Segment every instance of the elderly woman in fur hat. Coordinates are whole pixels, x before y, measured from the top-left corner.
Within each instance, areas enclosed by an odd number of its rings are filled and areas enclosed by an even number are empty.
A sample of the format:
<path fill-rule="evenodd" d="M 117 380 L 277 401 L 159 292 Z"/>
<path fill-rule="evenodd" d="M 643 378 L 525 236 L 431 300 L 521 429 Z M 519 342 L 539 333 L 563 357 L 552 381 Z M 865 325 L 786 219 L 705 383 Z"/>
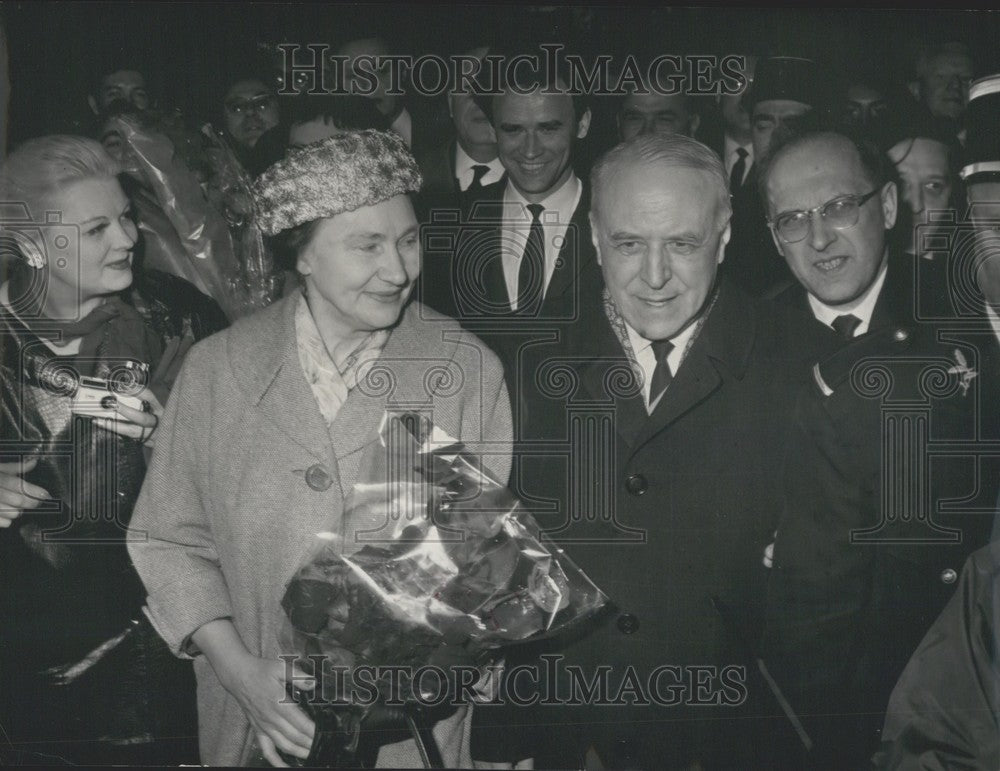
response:
<path fill-rule="evenodd" d="M 193 657 L 197 678 L 202 763 L 241 766 L 262 757 L 276 766 L 309 753 L 316 727 L 303 709 L 285 697 L 286 684 L 307 691 L 316 685 L 304 672 L 285 666 L 280 639 L 282 592 L 320 533 L 342 533 L 345 545 L 344 501 L 356 483 L 372 473 L 361 461 L 377 437 L 385 411 L 404 403 L 431 412 L 435 426 L 464 442 L 500 480 L 508 479 L 512 420 L 500 364 L 492 352 L 454 322 L 410 300 L 420 267 L 418 224 L 410 198 L 422 182 L 414 160 L 396 135 L 371 130 L 338 135 L 294 152 L 263 174 L 256 187 L 260 226 L 267 235 L 279 235 L 294 253 L 303 289 L 194 347 L 179 376 L 161 424 L 159 443 L 134 516 L 131 554 L 149 593 L 149 612 L 156 628 L 180 657 Z M 433 726 L 446 766 L 469 766 L 469 708 L 460 707 Z M 414 742 L 401 741 L 380 748 L 379 766 L 420 765 Z"/>

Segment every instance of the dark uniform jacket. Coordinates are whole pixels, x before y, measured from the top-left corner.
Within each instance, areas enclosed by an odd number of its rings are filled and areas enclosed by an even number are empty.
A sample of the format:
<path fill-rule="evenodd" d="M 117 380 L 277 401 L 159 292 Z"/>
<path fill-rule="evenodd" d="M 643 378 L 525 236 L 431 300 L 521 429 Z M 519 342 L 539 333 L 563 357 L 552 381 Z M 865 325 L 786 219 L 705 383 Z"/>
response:
<path fill-rule="evenodd" d="M 764 645 L 765 660 L 816 745 L 807 758 L 787 763 L 837 769 L 865 767 L 874 751 L 888 696 L 908 657 L 953 592 L 958 571 L 969 554 L 987 541 L 992 521 L 1000 462 L 981 446 L 981 425 L 988 419 L 980 398 L 984 385 L 972 347 L 939 334 L 936 326 L 911 324 L 885 326 L 855 339 L 813 370 L 813 387 L 803 392 L 794 407 L 795 429 L 789 442 L 785 471 L 785 499 L 775 546 Z"/>
<path fill-rule="evenodd" d="M 996 686 L 1000 679 L 1000 650 L 998 646 L 1000 611 L 1000 544 L 995 542 L 973 554 L 963 569 L 955 594 L 928 632 L 906 667 L 892 694 L 882 735 L 882 749 L 875 760 L 876 767 L 882 769 L 952 769 L 959 768 L 1000 769 L 1000 694 Z"/>
<path fill-rule="evenodd" d="M 723 279 L 716 302 L 654 413 L 648 416 L 636 380 L 608 320 L 602 315 L 525 364 L 537 390 L 523 389 L 530 411 L 519 447 L 520 493 L 549 534 L 611 598 L 611 605 L 596 623 L 546 647 L 548 652 L 565 656 L 564 665 L 577 665 L 588 682 L 609 666 L 607 687 L 580 704 L 570 704 L 572 690 L 561 691 L 558 704 L 509 710 L 521 727 L 505 727 L 508 743 L 535 732 L 533 751 L 539 767 L 580 767 L 589 748 L 607 768 L 680 769 L 698 760 L 707 768 L 755 768 L 754 745 L 739 738 L 740 731 L 766 745 L 769 727 L 750 718 L 760 697 L 745 651 L 755 643 L 768 573 L 761 562 L 780 510 L 778 471 L 789 424 L 787 406 L 808 375 L 809 362 L 829 345 L 823 326 L 790 310 L 753 299 Z M 724 604 L 737 636 L 712 603 Z M 621 691 L 634 683 L 636 704 Z M 764 713 L 781 714 L 769 704 Z"/>

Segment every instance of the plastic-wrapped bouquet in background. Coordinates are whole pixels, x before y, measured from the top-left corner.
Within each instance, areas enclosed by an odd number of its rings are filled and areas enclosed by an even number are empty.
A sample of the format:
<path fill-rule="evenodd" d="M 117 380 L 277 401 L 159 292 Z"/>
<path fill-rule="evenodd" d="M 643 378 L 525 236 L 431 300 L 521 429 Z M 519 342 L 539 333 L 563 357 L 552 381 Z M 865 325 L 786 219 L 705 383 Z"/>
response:
<path fill-rule="evenodd" d="M 317 534 L 316 548 L 288 585 L 281 605 L 285 611 L 283 648 L 304 656 L 322 656 L 323 663 L 343 667 L 348 673 L 362 665 L 373 671 L 381 691 L 379 667 L 402 667 L 401 688 L 393 697 L 404 701 L 415 696 L 405 675 L 440 660 L 441 649 L 463 649 L 467 660 L 481 662 L 498 648 L 556 633 L 596 612 L 608 599 L 558 547 L 541 535 L 534 519 L 515 496 L 483 468 L 478 458 L 416 414 L 386 415 L 378 443 L 366 457 L 367 481 L 357 484 L 346 500 L 342 532 Z"/>
<path fill-rule="evenodd" d="M 125 113 L 112 116 L 105 125 L 104 134 L 111 139 L 128 175 L 137 183 L 130 191 L 145 244 L 146 267 L 162 270 L 185 278 L 218 302 L 231 320 L 269 304 L 280 296 L 281 280 L 251 215 L 251 181 L 230 148 L 207 124 L 199 134 L 185 128 L 179 116 Z"/>

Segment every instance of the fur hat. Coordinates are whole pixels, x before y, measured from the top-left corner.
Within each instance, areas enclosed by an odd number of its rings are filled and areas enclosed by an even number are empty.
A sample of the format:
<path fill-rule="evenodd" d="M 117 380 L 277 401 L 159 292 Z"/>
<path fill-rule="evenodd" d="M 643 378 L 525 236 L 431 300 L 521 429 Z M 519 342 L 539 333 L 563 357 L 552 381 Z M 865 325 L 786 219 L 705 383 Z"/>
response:
<path fill-rule="evenodd" d="M 304 223 L 379 203 L 401 194 L 419 191 L 422 181 L 417 164 L 401 138 L 396 133 L 371 130 L 334 135 L 314 144 L 295 150 L 265 171 L 254 184 L 254 197 L 258 226 L 265 235 L 272 235 Z"/>

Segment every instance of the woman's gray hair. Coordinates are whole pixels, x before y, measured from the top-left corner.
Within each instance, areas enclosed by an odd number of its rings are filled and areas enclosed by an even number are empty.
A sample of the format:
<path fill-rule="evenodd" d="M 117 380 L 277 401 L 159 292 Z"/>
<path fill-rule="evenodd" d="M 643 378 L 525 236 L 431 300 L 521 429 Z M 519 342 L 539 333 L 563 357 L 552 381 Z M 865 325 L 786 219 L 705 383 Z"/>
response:
<path fill-rule="evenodd" d="M 592 201 L 591 210 L 599 217 L 600 199 L 602 190 L 609 175 L 614 173 L 617 168 L 627 165 L 660 165 L 666 167 L 685 168 L 703 172 L 716 188 L 718 197 L 719 226 L 721 230 L 729 220 L 732 212 L 728 178 L 723 164 L 718 154 L 700 142 L 679 134 L 652 134 L 638 136 L 611 149 L 598 159 L 591 170 Z"/>
<path fill-rule="evenodd" d="M 82 179 L 114 177 L 121 172 L 121 167 L 96 140 L 69 135 L 51 135 L 25 141 L 11 153 L 0 168 L 0 202 L 8 206 L 25 204 L 32 222 L 44 222 L 45 212 L 53 196 L 68 184 Z"/>

